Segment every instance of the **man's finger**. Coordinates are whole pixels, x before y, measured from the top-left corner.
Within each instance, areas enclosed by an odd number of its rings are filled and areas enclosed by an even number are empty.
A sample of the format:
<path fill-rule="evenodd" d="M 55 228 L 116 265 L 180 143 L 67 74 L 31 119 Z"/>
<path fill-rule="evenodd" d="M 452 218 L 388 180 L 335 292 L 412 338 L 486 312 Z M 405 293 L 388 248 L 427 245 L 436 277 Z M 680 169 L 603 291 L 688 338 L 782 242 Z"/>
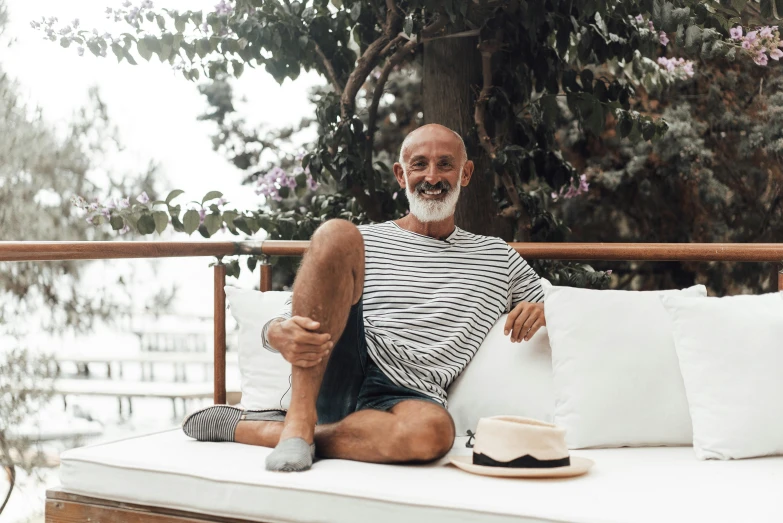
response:
<path fill-rule="evenodd" d="M 303 328 L 309 330 L 314 330 L 320 327 L 320 323 L 316 321 L 306 317 L 298 316 L 293 316 L 291 319 L 298 325 Z"/>
<path fill-rule="evenodd" d="M 313 367 L 319 364 L 323 361 L 321 357 L 320 359 L 310 361 L 310 360 L 295 359 L 293 365 L 304 368 L 308 368 Z"/>
<path fill-rule="evenodd" d="M 516 319 L 514 323 L 513 331 L 511 337 L 511 341 L 514 342 L 520 340 L 523 333 L 521 332 L 524 324 L 529 318 L 531 313 L 531 309 L 525 308 Z"/>
<path fill-rule="evenodd" d="M 542 319 L 538 319 L 533 325 L 525 336 L 523 341 L 529 341 L 536 333 L 540 328 L 544 326 L 544 323 Z"/>
<path fill-rule="evenodd" d="M 514 323 L 516 319 L 524 308 L 525 304 L 526 303 L 522 302 L 515 307 L 508 315 L 504 327 L 504 335 L 509 335 L 513 328 Z"/>
<path fill-rule="evenodd" d="M 306 331 L 301 331 L 292 336 L 293 340 L 298 344 L 303 345 L 321 345 L 329 341 L 331 337 L 328 333 L 323 333 L 323 334 Z"/>

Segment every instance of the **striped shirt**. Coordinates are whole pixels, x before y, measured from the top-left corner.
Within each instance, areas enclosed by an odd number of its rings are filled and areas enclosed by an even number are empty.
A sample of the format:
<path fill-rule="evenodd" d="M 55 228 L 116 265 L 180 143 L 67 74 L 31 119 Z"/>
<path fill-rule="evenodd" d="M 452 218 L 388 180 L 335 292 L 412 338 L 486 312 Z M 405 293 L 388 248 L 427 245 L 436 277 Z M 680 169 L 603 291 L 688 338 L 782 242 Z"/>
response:
<path fill-rule="evenodd" d="M 396 384 L 425 394 L 447 406 L 446 390 L 472 359 L 490 329 L 502 314 L 509 311 L 521 301 L 540 302 L 544 298 L 539 277 L 518 253 L 500 238 L 472 234 L 457 227 L 448 237 L 442 240 L 403 229 L 393 221 L 383 223 L 358 226 L 365 243 L 365 278 L 362 298 L 367 347 L 371 357 L 388 378 Z M 291 316 L 289 299 L 283 317 Z"/>

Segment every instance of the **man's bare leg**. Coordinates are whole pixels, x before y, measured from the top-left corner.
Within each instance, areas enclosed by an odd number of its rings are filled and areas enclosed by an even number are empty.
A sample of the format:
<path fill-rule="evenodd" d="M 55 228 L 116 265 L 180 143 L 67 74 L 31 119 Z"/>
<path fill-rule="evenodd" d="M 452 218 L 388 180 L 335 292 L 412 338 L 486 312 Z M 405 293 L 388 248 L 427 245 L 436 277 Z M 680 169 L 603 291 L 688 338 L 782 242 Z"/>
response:
<path fill-rule="evenodd" d="M 353 413 L 337 423 L 317 426 L 315 430 L 315 440 L 319 456 L 327 458 L 335 458 L 377 463 L 424 462 L 440 458 L 452 448 L 455 434 L 454 424 L 448 413 L 440 406 L 421 400 L 406 400 L 395 405 L 390 411 L 364 410 Z M 235 435 L 235 441 L 247 444 L 274 447 L 283 431 L 283 424 L 279 422 L 266 422 L 244 421 L 238 425 Z"/>
<path fill-rule="evenodd" d="M 364 282 L 364 247 L 362 235 L 353 224 L 344 220 L 331 220 L 320 226 L 313 236 L 308 250 L 299 269 L 293 288 L 292 315 L 309 318 L 320 323 L 319 332 L 330 334 L 332 340 L 338 340 L 344 330 L 352 305 L 358 302 L 362 294 Z M 324 357 L 320 364 L 310 367 L 292 366 L 292 398 L 275 451 L 267 460 L 268 467 L 274 470 L 291 470 L 285 463 L 289 453 L 301 454 L 301 450 L 288 450 L 294 448 L 301 448 L 301 440 L 294 446 L 283 442 L 290 439 L 300 439 L 309 444 L 313 443 L 317 417 L 316 402 L 329 357 Z M 236 431 L 242 433 L 239 426 Z"/>

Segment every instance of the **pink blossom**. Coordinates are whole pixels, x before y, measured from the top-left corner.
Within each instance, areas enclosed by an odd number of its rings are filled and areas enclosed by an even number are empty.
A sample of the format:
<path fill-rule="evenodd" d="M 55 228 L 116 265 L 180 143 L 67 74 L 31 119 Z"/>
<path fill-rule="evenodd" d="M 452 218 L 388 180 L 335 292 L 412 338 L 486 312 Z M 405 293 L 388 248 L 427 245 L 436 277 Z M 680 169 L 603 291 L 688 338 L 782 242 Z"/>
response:
<path fill-rule="evenodd" d="M 767 38 L 772 37 L 772 28 L 770 27 L 762 27 L 759 32 L 759 36 L 762 38 Z"/>
<path fill-rule="evenodd" d="M 742 26 L 738 26 L 730 29 L 730 34 L 732 39 L 737 40 L 742 39 L 743 31 Z"/>
<path fill-rule="evenodd" d="M 202 224 L 204 223 L 206 214 L 206 210 L 202 208 L 203 209 L 199 209 L 198 211 L 200 218 L 200 224 Z"/>
<path fill-rule="evenodd" d="M 635 17 L 635 21 L 640 24 L 644 22 L 644 19 L 642 15 L 640 14 Z"/>
<path fill-rule="evenodd" d="M 650 19 L 650 21 L 648 21 L 648 27 L 651 32 L 654 32 L 655 30 L 655 28 L 653 23 Z"/>
<path fill-rule="evenodd" d="M 776 48 L 769 53 L 769 57 L 774 60 L 778 61 L 781 58 L 783 58 L 783 51 L 780 50 L 782 49 Z"/>
<path fill-rule="evenodd" d="M 665 32 L 661 31 L 659 35 L 659 40 L 661 45 L 667 46 L 670 40 Z"/>
<path fill-rule="evenodd" d="M 118 203 L 117 208 L 120 209 L 124 209 L 130 207 L 130 203 L 129 198 L 121 198 Z"/>
<path fill-rule="evenodd" d="M 754 58 L 754 62 L 758 65 L 762 66 L 766 66 L 768 63 L 768 58 L 766 54 L 762 51 L 761 52 L 760 50 Z"/>
<path fill-rule="evenodd" d="M 612 269 L 606 271 L 607 276 L 608 275 L 610 275 L 614 272 L 611 270 Z"/>
<path fill-rule="evenodd" d="M 140 203 L 144 204 L 149 203 L 150 199 L 146 192 L 142 192 L 142 194 L 138 196 L 136 200 Z"/>
<path fill-rule="evenodd" d="M 751 31 L 750 33 L 749 31 L 745 37 L 745 41 L 749 42 L 751 45 L 755 43 L 758 39 L 758 32 L 756 31 Z"/>
<path fill-rule="evenodd" d="M 217 205 L 221 206 L 226 204 L 228 202 L 223 198 L 222 197 L 218 199 L 217 204 Z"/>

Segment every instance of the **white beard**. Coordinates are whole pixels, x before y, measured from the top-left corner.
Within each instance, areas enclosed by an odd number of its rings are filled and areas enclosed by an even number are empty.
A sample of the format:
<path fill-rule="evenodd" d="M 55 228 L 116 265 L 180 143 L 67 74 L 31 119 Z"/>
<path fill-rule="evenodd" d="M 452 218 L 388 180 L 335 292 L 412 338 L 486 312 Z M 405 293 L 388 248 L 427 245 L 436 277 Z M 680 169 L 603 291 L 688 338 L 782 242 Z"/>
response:
<path fill-rule="evenodd" d="M 410 213 L 423 223 L 430 222 L 437 222 L 445 220 L 454 214 L 461 189 L 462 169 L 459 178 L 455 186 L 450 188 L 444 200 L 440 201 L 422 198 L 419 193 L 412 188 L 409 182 L 407 172 L 404 171 L 404 176 L 406 183 L 406 195 L 409 202 Z"/>

